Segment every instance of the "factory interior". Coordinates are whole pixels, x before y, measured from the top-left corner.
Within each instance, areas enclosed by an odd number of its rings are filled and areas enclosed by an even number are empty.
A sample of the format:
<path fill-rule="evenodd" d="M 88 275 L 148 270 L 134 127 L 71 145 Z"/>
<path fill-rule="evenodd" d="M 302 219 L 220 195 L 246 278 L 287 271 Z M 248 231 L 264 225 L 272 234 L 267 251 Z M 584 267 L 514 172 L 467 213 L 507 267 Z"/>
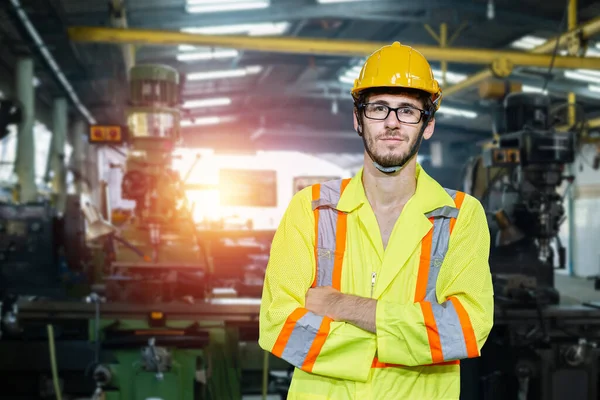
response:
<path fill-rule="evenodd" d="M 494 325 L 479 357 L 460 360 L 461 400 L 600 400 L 600 251 L 596 251 L 600 234 L 600 107 L 600 2 L 585 0 L 0 0 L 0 398 L 8 400 L 285 400 L 296 367 L 258 346 L 261 296 L 273 238 L 291 199 L 302 189 L 331 180 L 352 178 L 365 164 L 364 142 L 353 126 L 354 103 L 350 92 L 366 59 L 378 48 L 397 42 L 414 47 L 428 60 L 443 95 L 432 138 L 423 141 L 416 157 L 423 170 L 443 186 L 478 198 L 486 212 L 491 240 L 489 262 L 494 288 Z"/>

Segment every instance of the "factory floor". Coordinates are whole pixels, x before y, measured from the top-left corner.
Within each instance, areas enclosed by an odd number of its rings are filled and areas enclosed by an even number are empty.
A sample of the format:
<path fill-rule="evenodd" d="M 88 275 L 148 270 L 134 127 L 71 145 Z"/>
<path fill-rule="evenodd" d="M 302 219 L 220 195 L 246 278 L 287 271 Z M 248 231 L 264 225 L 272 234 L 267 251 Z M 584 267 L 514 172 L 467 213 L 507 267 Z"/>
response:
<path fill-rule="evenodd" d="M 555 286 L 561 295 L 561 303 L 566 304 L 580 304 L 586 302 L 600 302 L 600 290 L 595 290 L 594 286 L 595 282 L 593 278 L 588 278 L 572 277 L 567 275 L 561 271 L 555 274 Z"/>

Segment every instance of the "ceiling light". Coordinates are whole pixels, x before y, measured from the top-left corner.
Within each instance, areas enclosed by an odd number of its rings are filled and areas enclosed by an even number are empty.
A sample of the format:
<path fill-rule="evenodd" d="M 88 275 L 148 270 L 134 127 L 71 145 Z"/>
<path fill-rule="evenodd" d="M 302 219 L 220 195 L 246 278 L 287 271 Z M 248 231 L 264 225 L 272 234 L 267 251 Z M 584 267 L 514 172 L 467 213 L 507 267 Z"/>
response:
<path fill-rule="evenodd" d="M 226 122 L 230 122 L 235 120 L 235 117 L 231 116 L 220 117 L 218 116 L 212 116 L 210 117 L 204 117 L 194 118 L 190 120 L 183 120 L 181 123 L 181 127 L 203 126 L 208 125 L 214 125 Z"/>
<path fill-rule="evenodd" d="M 238 56 L 239 52 L 234 49 L 225 49 L 221 50 L 208 51 L 192 52 L 187 52 L 179 54 L 176 57 L 178 61 L 190 61 L 207 60 L 229 58 L 234 58 Z"/>
<path fill-rule="evenodd" d="M 344 76 L 340 76 L 339 79 L 340 82 L 350 84 L 354 84 L 355 78 L 353 78 L 347 75 L 342 75 Z"/>
<path fill-rule="evenodd" d="M 222 0 L 218 2 L 214 1 L 210 1 L 188 0 L 186 9 L 188 13 L 201 13 L 222 12 L 268 8 L 270 4 L 270 0 L 242 1 Z"/>
<path fill-rule="evenodd" d="M 230 98 L 214 98 L 210 99 L 205 99 L 191 100 L 184 102 L 183 107 L 186 108 L 197 108 L 208 107 L 221 106 L 230 105 L 232 101 Z"/>
<path fill-rule="evenodd" d="M 192 120 L 185 120 L 181 122 L 181 126 L 184 127 L 194 126 L 219 124 L 221 121 L 220 117 L 204 117 L 202 118 L 196 118 Z"/>
<path fill-rule="evenodd" d="M 587 73 L 578 72 L 574 71 L 565 71 L 564 74 L 565 77 L 570 79 L 582 81 L 590 83 L 600 83 L 600 76 Z"/>
<path fill-rule="evenodd" d="M 197 34 L 214 35 L 243 34 L 246 34 L 250 36 L 256 36 L 279 35 L 283 34 L 288 28 L 290 24 L 289 22 L 263 22 L 265 23 L 242 24 L 202 27 L 196 28 L 186 28 L 182 29 L 182 32 Z"/>
<path fill-rule="evenodd" d="M 526 35 L 512 42 L 510 46 L 514 48 L 527 49 L 527 50 L 532 49 L 546 42 L 547 39 L 535 36 L 530 35 Z"/>
<path fill-rule="evenodd" d="M 589 91 L 600 93 L 600 86 L 592 85 L 588 85 L 588 90 L 591 90 Z"/>
<path fill-rule="evenodd" d="M 438 114 L 453 116 L 458 116 L 466 118 L 473 119 L 477 117 L 478 115 L 476 112 L 467 110 L 459 109 L 448 107 L 442 107 L 437 111 L 437 115 Z"/>
<path fill-rule="evenodd" d="M 578 69 L 574 70 L 574 71 L 581 74 L 590 75 L 596 77 L 600 77 L 600 71 L 595 70 L 583 69 Z"/>
<path fill-rule="evenodd" d="M 186 51 L 194 51 L 199 49 L 202 48 L 197 46 L 191 45 L 179 45 L 178 48 L 178 50 L 183 52 Z M 205 46 L 204 48 L 206 48 Z"/>
<path fill-rule="evenodd" d="M 262 66 L 251 66 L 245 68 L 228 70 L 212 71 L 192 73 L 187 76 L 187 79 L 191 81 L 196 80 L 205 80 L 226 78 L 235 77 L 242 77 L 246 76 L 250 74 L 256 74 L 262 70 Z"/>
<path fill-rule="evenodd" d="M 589 48 L 589 46 L 585 54 L 586 56 L 595 57 L 600 57 L 600 51 L 593 48 Z"/>
<path fill-rule="evenodd" d="M 446 74 L 446 78 L 447 82 L 453 84 L 458 83 L 466 79 L 468 75 L 452 72 L 447 70 Z M 440 70 L 435 70 L 435 69 L 431 71 L 433 71 L 435 79 L 439 80 L 440 82 L 442 79 L 442 71 Z"/>
<path fill-rule="evenodd" d="M 548 94 L 548 90 L 542 90 L 542 88 L 534 86 L 524 85 L 523 85 L 521 90 L 525 93 L 537 93 Z"/>
<path fill-rule="evenodd" d="M 318 3 L 323 4 L 339 3 L 346 2 L 352 2 L 365 1 L 363 0 L 317 0 Z"/>

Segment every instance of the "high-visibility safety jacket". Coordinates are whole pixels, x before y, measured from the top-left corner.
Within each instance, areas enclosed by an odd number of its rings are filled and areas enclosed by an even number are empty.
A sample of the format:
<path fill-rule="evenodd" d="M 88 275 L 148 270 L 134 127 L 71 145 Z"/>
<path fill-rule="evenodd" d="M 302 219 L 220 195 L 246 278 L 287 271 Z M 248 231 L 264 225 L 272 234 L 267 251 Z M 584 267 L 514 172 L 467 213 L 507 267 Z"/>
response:
<path fill-rule="evenodd" d="M 276 232 L 266 273 L 261 304 L 259 343 L 260 347 L 296 366 L 287 399 L 307 400 L 328 399 L 393 400 L 458 400 L 460 392 L 460 360 L 479 356 L 493 324 L 493 288 L 488 261 L 490 238 L 486 217 L 480 202 L 470 195 L 443 188 L 417 164 L 417 190 L 404 207 L 384 249 L 376 217 L 366 197 L 362 183 L 362 170 L 350 180 L 331 181 L 305 188 L 293 197 Z M 351 324 L 315 314 L 304 308 L 307 289 L 317 286 L 331 286 L 346 294 L 376 299 L 376 335 Z"/>

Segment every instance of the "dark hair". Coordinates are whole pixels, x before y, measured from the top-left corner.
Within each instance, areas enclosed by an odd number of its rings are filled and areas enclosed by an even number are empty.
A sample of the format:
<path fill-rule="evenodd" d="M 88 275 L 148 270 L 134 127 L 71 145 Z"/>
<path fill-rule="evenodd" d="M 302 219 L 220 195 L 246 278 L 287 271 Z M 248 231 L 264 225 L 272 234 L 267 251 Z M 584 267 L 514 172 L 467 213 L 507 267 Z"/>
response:
<path fill-rule="evenodd" d="M 379 87 L 375 88 L 370 88 L 361 91 L 355 99 L 354 105 L 357 116 L 361 116 L 358 112 L 358 105 L 366 103 L 370 96 L 382 94 L 392 94 L 415 95 L 422 103 L 423 109 L 430 112 L 429 116 L 424 121 L 424 125 L 427 125 L 434 117 L 436 110 L 431 98 L 431 94 L 421 90 L 409 88 L 389 87 Z"/>

